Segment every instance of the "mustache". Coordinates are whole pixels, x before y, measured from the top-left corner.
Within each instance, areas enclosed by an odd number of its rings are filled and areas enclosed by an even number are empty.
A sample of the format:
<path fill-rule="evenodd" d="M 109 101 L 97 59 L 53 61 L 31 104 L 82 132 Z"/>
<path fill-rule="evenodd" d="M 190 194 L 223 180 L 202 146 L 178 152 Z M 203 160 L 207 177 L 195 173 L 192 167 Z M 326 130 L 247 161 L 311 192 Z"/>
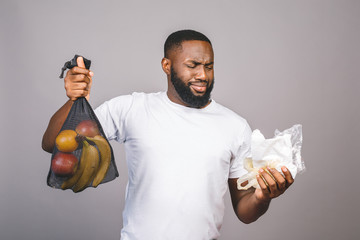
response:
<path fill-rule="evenodd" d="M 186 84 L 189 86 L 192 84 L 198 84 L 203 85 L 204 83 L 208 86 L 209 85 L 209 81 L 207 80 L 192 80 L 194 81 L 190 81 Z"/>

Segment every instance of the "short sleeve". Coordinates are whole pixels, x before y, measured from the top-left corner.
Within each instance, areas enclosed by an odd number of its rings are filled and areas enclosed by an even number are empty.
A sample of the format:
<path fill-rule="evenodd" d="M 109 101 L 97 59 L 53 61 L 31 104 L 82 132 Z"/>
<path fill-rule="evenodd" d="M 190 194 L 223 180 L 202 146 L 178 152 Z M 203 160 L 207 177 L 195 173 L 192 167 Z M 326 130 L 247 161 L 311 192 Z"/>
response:
<path fill-rule="evenodd" d="M 125 123 L 127 114 L 131 107 L 133 99 L 133 95 L 125 95 L 117 97 L 105 102 L 95 109 L 94 111 L 101 125 L 108 140 L 115 140 L 119 142 L 124 142 L 126 138 Z"/>
<path fill-rule="evenodd" d="M 249 172 L 244 168 L 243 164 L 245 158 L 250 157 L 251 153 L 251 136 L 252 132 L 250 127 L 246 121 L 245 122 L 245 126 L 242 133 L 238 138 L 238 139 L 234 145 L 234 149 L 233 158 L 230 165 L 229 176 L 229 178 L 238 178 Z"/>

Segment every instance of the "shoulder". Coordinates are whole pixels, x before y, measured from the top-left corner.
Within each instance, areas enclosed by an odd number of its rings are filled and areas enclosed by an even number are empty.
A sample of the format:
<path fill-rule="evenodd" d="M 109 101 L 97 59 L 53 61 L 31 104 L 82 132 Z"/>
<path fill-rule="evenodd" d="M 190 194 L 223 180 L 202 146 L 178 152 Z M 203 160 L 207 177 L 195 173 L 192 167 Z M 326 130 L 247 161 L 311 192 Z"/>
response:
<path fill-rule="evenodd" d="M 130 104 L 135 101 L 143 101 L 151 99 L 156 98 L 161 94 L 160 92 L 156 93 L 151 93 L 137 92 L 133 92 L 133 93 L 125 95 L 121 95 L 113 98 L 105 102 L 106 103 L 109 105 L 115 106 L 127 104 Z"/>
<path fill-rule="evenodd" d="M 146 106 L 152 102 L 154 106 L 156 103 L 161 97 L 161 92 L 157 93 L 132 92 L 134 93 L 131 94 L 118 96 L 106 101 L 102 104 L 95 110 L 98 112 L 104 110 L 110 111 L 114 114 L 126 113 L 135 109 L 142 109 Z"/>
<path fill-rule="evenodd" d="M 135 100 L 141 101 L 141 100 L 145 101 L 149 100 L 158 99 L 160 98 L 163 92 L 148 93 L 142 92 L 133 92 L 131 95 L 131 97 Z"/>
<path fill-rule="evenodd" d="M 225 122 L 228 124 L 233 126 L 234 125 L 238 126 L 241 130 L 244 130 L 245 128 L 249 128 L 249 125 L 246 119 L 237 113 L 230 109 L 226 107 L 221 104 L 214 101 L 214 109 L 216 110 L 223 120 Z"/>

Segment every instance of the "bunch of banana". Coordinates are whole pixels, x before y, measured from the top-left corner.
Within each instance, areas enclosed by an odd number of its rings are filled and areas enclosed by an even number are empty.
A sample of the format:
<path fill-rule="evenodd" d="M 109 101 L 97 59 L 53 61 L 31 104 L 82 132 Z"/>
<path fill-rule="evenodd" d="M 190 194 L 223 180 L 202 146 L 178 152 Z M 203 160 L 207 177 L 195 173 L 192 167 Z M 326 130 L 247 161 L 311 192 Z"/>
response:
<path fill-rule="evenodd" d="M 111 161 L 111 150 L 109 145 L 107 141 L 104 137 L 98 135 L 94 137 L 87 137 L 82 141 L 83 145 L 82 154 L 80 160 L 79 166 L 77 170 L 73 176 L 68 179 L 64 181 L 61 187 L 63 190 L 71 188 L 74 192 L 79 192 L 83 190 L 91 184 L 93 187 L 97 187 L 105 177 L 110 165 Z M 88 143 L 88 141 L 93 142 L 96 146 L 96 147 Z"/>
<path fill-rule="evenodd" d="M 100 154 L 101 162 L 100 160 L 100 165 L 93 180 L 92 185 L 93 187 L 97 187 L 105 177 L 110 165 L 111 161 L 111 149 L 109 144 L 105 138 L 100 135 L 98 135 L 94 137 L 85 137 L 89 140 L 95 143 L 99 150 Z"/>
<path fill-rule="evenodd" d="M 77 170 L 73 176 L 62 183 L 61 189 L 67 189 L 72 188 L 74 192 L 78 192 L 83 190 L 90 184 L 93 179 L 98 168 L 100 159 L 98 151 L 95 146 L 90 145 L 87 141 L 82 141 L 83 145 L 82 154 L 80 160 L 79 166 Z"/>

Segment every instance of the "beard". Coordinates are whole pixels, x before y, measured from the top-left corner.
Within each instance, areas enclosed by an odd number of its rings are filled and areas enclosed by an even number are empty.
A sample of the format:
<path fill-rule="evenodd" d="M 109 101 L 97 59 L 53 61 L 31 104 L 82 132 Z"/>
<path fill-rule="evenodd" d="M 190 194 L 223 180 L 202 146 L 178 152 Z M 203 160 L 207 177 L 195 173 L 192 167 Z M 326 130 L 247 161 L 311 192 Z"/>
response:
<path fill-rule="evenodd" d="M 200 108 L 204 107 L 209 103 L 212 89 L 213 89 L 214 83 L 214 78 L 210 85 L 208 85 L 206 90 L 204 94 L 200 96 L 198 96 L 194 95 L 190 88 L 190 83 L 186 84 L 179 78 L 175 70 L 171 67 L 171 72 L 170 79 L 176 91 L 184 103 L 185 103 L 191 107 L 196 108 Z"/>

